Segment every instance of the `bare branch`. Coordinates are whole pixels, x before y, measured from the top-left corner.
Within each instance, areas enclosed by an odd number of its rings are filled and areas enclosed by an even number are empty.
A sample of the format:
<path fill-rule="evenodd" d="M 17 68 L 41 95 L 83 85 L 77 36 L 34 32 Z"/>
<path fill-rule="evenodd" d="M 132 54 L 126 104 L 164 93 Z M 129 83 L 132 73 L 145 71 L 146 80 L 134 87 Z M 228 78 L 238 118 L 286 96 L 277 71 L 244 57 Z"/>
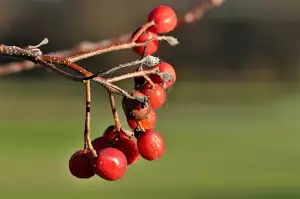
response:
<path fill-rule="evenodd" d="M 71 57 L 77 55 L 81 53 L 87 52 L 113 45 L 115 43 L 122 43 L 127 41 L 131 38 L 131 33 L 127 33 L 118 37 L 106 39 L 102 41 L 96 42 L 85 41 L 75 46 L 71 49 L 52 53 L 48 54 L 49 56 L 64 57 Z M 221 5 L 225 0 L 204 0 L 206 1 L 201 0 L 201 2 L 191 10 L 185 13 L 179 20 L 179 25 L 193 23 L 201 19 L 204 13 L 213 7 Z M 17 73 L 22 71 L 29 70 L 33 69 L 40 66 L 33 63 L 29 61 L 25 61 L 21 62 L 13 62 L 6 64 L 0 66 L 0 76 L 8 75 L 13 73 Z"/>

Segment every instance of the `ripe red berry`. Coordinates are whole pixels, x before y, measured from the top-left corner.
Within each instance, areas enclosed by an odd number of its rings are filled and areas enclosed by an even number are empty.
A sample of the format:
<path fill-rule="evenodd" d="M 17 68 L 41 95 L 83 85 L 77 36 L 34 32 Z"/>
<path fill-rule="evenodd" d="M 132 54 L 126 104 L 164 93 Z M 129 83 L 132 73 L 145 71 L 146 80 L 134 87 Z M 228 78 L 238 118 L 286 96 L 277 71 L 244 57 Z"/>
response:
<path fill-rule="evenodd" d="M 146 48 L 145 55 L 146 56 L 154 54 L 157 51 L 159 43 L 158 40 L 153 40 L 147 44 L 147 48 L 145 46 L 141 46 L 135 47 L 134 46 L 133 51 L 142 56 L 144 52 L 145 48 Z M 154 38 L 158 36 L 156 33 L 148 30 L 147 30 L 143 33 L 142 33 L 136 41 L 136 43 L 142 43 Z"/>
<path fill-rule="evenodd" d="M 143 94 L 147 96 L 150 102 L 152 108 L 155 109 L 156 109 L 162 106 L 164 103 L 166 99 L 166 94 L 164 89 L 161 85 L 157 84 L 155 84 L 154 88 L 151 88 L 151 84 L 147 83 L 139 90 L 142 94 Z"/>
<path fill-rule="evenodd" d="M 165 82 L 167 81 L 165 81 L 158 75 L 151 75 L 151 80 L 156 83 L 164 83 L 164 81 L 167 89 L 168 88 L 170 87 L 175 83 L 176 79 L 176 73 L 174 68 L 169 64 L 165 62 L 162 62 L 153 67 L 156 68 L 158 68 L 161 73 L 168 73 L 171 77 L 171 81 Z"/>
<path fill-rule="evenodd" d="M 151 107 L 150 103 L 144 103 L 144 104 L 136 100 L 125 97 L 123 97 L 122 102 L 122 107 L 127 118 L 133 120 L 141 120 L 146 118 L 149 113 L 151 109 Z M 130 94 L 134 97 L 145 97 L 145 95 L 137 91 Z"/>
<path fill-rule="evenodd" d="M 91 177 L 94 176 L 95 172 L 94 172 L 92 164 L 93 158 L 92 153 L 87 150 L 79 150 L 74 153 L 69 160 L 69 169 L 72 175 L 78 178 L 86 179 Z"/>
<path fill-rule="evenodd" d="M 177 25 L 177 20 L 178 22 L 177 16 L 174 10 L 168 6 L 162 5 L 160 5 L 153 9 L 148 16 L 148 22 L 155 20 L 155 26 L 151 27 L 151 31 L 152 30 L 159 33 L 167 33 L 173 30 L 174 30 Z"/>
<path fill-rule="evenodd" d="M 123 138 L 118 140 L 115 145 L 114 147 L 118 149 L 123 152 L 126 157 L 128 166 L 129 165 L 132 164 L 140 157 L 139 151 L 138 153 L 137 143 L 133 140 L 132 139 L 123 137 Z"/>
<path fill-rule="evenodd" d="M 140 154 L 144 159 L 149 160 L 155 160 L 159 158 L 164 154 L 165 150 L 165 143 L 161 135 L 156 131 L 152 129 L 153 130 L 148 130 L 143 133 L 140 134 L 137 139 L 138 150 Z"/>
<path fill-rule="evenodd" d="M 148 115 L 146 119 L 142 120 L 140 120 L 140 125 L 145 129 L 143 130 L 153 129 L 155 127 L 156 121 L 156 114 L 154 110 L 152 108 Z M 132 128 L 130 129 L 135 130 L 137 126 L 137 123 L 133 120 L 131 120 L 127 119 L 128 125 Z"/>
<path fill-rule="evenodd" d="M 118 132 L 115 125 L 110 125 L 104 132 L 102 136 L 107 137 L 109 139 L 110 143 L 113 143 L 118 139 L 123 136 L 123 137 L 125 136 L 126 138 L 126 136 L 122 130 L 122 129 Z"/>
<path fill-rule="evenodd" d="M 99 137 L 93 140 L 92 142 L 93 148 L 97 151 L 98 151 L 111 146 L 111 141 L 108 137 L 104 136 L 100 136 L 102 137 Z"/>
<path fill-rule="evenodd" d="M 111 181 L 120 179 L 124 174 L 127 168 L 127 161 L 125 155 L 119 150 L 118 149 L 109 147 L 102 150 L 98 152 L 98 156 L 95 160 L 95 170 L 96 174 L 104 179 Z"/>

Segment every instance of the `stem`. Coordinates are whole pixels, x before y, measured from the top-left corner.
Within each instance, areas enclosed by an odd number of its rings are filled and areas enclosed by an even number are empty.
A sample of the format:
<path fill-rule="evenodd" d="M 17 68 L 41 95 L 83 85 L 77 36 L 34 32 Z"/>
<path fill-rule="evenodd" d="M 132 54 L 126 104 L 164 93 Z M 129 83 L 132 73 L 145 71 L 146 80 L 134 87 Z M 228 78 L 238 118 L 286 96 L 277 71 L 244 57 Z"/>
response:
<path fill-rule="evenodd" d="M 132 139 L 134 136 L 134 132 L 124 129 L 122 129 L 124 133 L 128 138 Z"/>
<path fill-rule="evenodd" d="M 152 56 L 148 56 L 140 60 L 138 60 L 131 62 L 123 64 L 120 64 L 120 65 L 108 70 L 104 71 L 102 71 L 98 72 L 91 76 L 87 77 L 82 77 L 81 76 L 82 80 L 87 80 L 92 79 L 98 76 L 104 76 L 125 68 L 132 66 L 134 66 L 138 65 L 143 64 L 147 65 L 151 67 L 159 63 L 160 59 Z M 78 78 L 80 78 L 79 76 Z"/>
<path fill-rule="evenodd" d="M 96 49 L 105 48 L 116 43 L 121 43 L 126 42 L 130 38 L 132 33 L 126 33 L 115 38 L 111 38 L 105 39 L 101 41 L 95 42 L 84 41 L 78 44 L 67 50 L 59 51 L 48 54 L 52 56 L 69 57 L 76 57 L 77 54 L 81 54 L 84 52 L 89 52 Z M 190 10 L 184 13 L 178 20 L 178 25 L 189 24 L 198 21 L 205 12 L 214 7 L 222 5 L 220 4 L 226 0 L 209 0 L 205 1 L 199 1 L 198 5 L 196 5 Z M 21 62 L 13 62 L 6 64 L 0 65 L 0 76 L 8 75 L 13 73 L 17 73 L 22 71 L 29 70 L 36 68 L 40 66 L 28 61 L 23 61 Z"/>
<path fill-rule="evenodd" d="M 136 121 L 137 124 L 139 128 L 142 132 L 145 132 L 145 130 L 141 124 L 141 122 L 140 121 Z"/>
<path fill-rule="evenodd" d="M 148 29 L 152 26 L 155 25 L 154 19 L 153 21 L 151 21 L 145 24 L 137 31 L 133 37 L 132 36 L 131 42 L 135 42 L 141 35 L 142 34 Z"/>
<path fill-rule="evenodd" d="M 113 51 L 132 48 L 136 46 L 136 44 L 135 42 L 142 33 L 150 27 L 154 25 L 155 25 L 154 21 L 151 21 L 142 26 L 142 27 L 133 37 L 130 42 L 125 42 L 120 44 L 112 45 L 108 47 L 101 48 L 89 51 L 90 52 L 85 52 L 85 53 L 74 56 L 68 57 L 67 59 L 72 62 L 74 62 L 94 56 Z M 146 42 L 145 46 L 147 44 Z"/>
<path fill-rule="evenodd" d="M 90 122 L 91 104 L 91 94 L 90 81 L 86 81 L 85 83 L 86 97 L 86 111 L 85 124 L 84 137 L 85 147 L 86 147 L 90 150 L 94 157 L 97 157 L 97 153 L 94 149 L 91 142 L 90 135 Z"/>
<path fill-rule="evenodd" d="M 151 70 L 146 70 L 138 71 L 131 73 L 129 73 L 119 76 L 107 79 L 106 81 L 109 83 L 111 83 L 127 79 L 132 78 L 139 76 L 144 76 L 150 74 L 154 74 L 158 73 L 157 69 L 149 69 Z"/>
<path fill-rule="evenodd" d="M 109 97 L 111 108 L 115 123 L 116 128 L 119 133 L 121 130 L 121 125 L 118 114 L 116 107 L 115 100 L 112 92 L 108 91 L 109 93 Z"/>
<path fill-rule="evenodd" d="M 152 90 L 153 88 L 154 90 L 155 85 L 153 81 L 146 75 L 143 75 L 143 77 L 150 85 Z"/>
<path fill-rule="evenodd" d="M 169 36 L 158 36 L 147 41 L 140 43 L 136 43 L 133 41 L 117 44 L 109 46 L 110 47 L 101 48 L 80 54 L 75 56 L 67 57 L 66 60 L 67 58 L 70 62 L 74 62 L 91 57 L 105 53 L 115 51 L 127 49 L 129 49 L 140 46 L 145 46 L 150 42 L 156 40 L 163 40 L 167 41 L 170 45 L 174 45 L 178 44 L 178 42 L 176 38 Z"/>

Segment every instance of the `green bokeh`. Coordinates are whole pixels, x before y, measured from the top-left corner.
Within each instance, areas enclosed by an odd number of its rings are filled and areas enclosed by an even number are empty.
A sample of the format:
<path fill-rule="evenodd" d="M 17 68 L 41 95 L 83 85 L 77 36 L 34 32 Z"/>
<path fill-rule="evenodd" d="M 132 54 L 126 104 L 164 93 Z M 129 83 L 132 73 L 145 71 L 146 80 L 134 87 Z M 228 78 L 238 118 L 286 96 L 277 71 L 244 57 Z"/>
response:
<path fill-rule="evenodd" d="M 197 198 L 220 199 L 228 198 L 263 199 L 274 198 L 287 199 L 300 198 L 300 159 L 299 130 L 300 106 L 298 85 L 293 84 L 224 82 L 215 83 L 209 82 L 193 82 L 177 83 L 169 93 L 167 105 L 157 111 L 158 117 L 157 129 L 166 139 L 167 150 L 163 158 L 152 163 L 141 159 L 130 167 L 122 180 L 114 182 L 107 182 L 97 177 L 87 180 L 78 180 L 70 175 L 68 169 L 68 160 L 71 154 L 82 146 L 82 136 L 84 121 L 84 87 L 76 83 L 65 81 L 58 82 L 41 80 L 29 82 L 1 82 L 0 89 L 0 131 L 1 137 L 0 198 L 29 198 L 34 199 L 73 198 L 164 198 L 181 199 Z M 92 117 L 92 134 L 94 138 L 113 122 L 110 112 L 107 95 L 99 86 L 93 86 Z M 127 127 L 123 114 L 122 123 Z"/>

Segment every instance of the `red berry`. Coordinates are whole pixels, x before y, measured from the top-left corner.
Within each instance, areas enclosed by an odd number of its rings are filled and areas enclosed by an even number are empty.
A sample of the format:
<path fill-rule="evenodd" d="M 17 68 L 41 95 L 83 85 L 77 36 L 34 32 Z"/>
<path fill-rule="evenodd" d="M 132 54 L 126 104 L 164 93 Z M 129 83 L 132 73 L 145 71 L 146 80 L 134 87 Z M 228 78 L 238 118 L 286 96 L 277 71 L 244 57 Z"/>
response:
<path fill-rule="evenodd" d="M 159 33 L 167 33 L 173 30 L 174 30 L 177 25 L 177 16 L 175 12 L 172 8 L 169 7 L 164 5 L 160 5 L 152 10 L 148 16 L 148 22 L 155 20 L 155 26 L 151 27 L 151 31 L 152 30 Z"/>
<path fill-rule="evenodd" d="M 118 149 L 109 147 L 102 150 L 98 152 L 98 156 L 95 161 L 95 170 L 96 174 L 104 179 L 111 181 L 119 179 L 123 176 L 127 168 L 127 161 L 125 155 L 119 150 Z"/>
<path fill-rule="evenodd" d="M 143 94 L 147 96 L 150 102 L 152 108 L 155 109 L 156 109 L 162 106 L 164 103 L 166 99 L 166 94 L 164 89 L 161 85 L 157 84 L 155 84 L 154 88 L 151 88 L 151 84 L 147 83 L 139 90 L 142 94 Z"/>
<path fill-rule="evenodd" d="M 159 75 L 151 75 L 151 80 L 156 83 L 164 83 L 164 81 L 167 88 L 171 87 L 175 82 L 176 80 L 176 73 L 174 68 L 169 64 L 165 62 L 161 62 L 161 63 L 155 66 L 154 67 L 154 68 L 158 68 L 161 73 L 168 73 L 171 77 L 171 81 L 167 82 L 166 82 L 162 79 L 161 78 Z"/>
<path fill-rule="evenodd" d="M 154 110 L 152 108 L 148 115 L 146 119 L 142 120 L 140 120 L 140 123 L 141 125 L 145 130 L 152 129 L 155 127 L 156 121 L 156 114 Z M 128 125 L 132 128 L 130 129 L 135 130 L 137 126 L 137 123 L 133 120 L 131 120 L 127 119 Z"/>
<path fill-rule="evenodd" d="M 106 137 L 110 140 L 113 141 L 114 139 L 118 134 L 117 129 L 116 131 L 116 127 L 115 125 L 111 125 L 107 127 L 104 132 L 102 136 Z"/>
<path fill-rule="evenodd" d="M 138 150 L 140 154 L 144 159 L 149 160 L 155 160 L 159 158 L 164 154 L 165 150 L 165 145 L 164 141 L 162 137 L 157 131 L 153 130 L 148 130 L 143 133 L 140 134 L 137 139 Z"/>
<path fill-rule="evenodd" d="M 143 33 L 142 33 L 136 41 L 136 43 L 142 43 L 147 41 L 158 36 L 156 33 L 148 30 L 147 30 Z M 153 40 L 147 44 L 147 48 L 145 52 L 145 56 L 151 55 L 157 51 L 159 43 L 158 40 Z M 133 51 L 142 56 L 146 47 L 144 46 L 133 47 Z"/>
<path fill-rule="evenodd" d="M 119 139 L 116 143 L 114 147 L 118 149 L 124 153 L 126 157 L 128 166 L 129 165 L 132 164 L 140 157 L 139 151 L 138 153 L 137 143 L 133 140 L 126 137 L 126 138 Z"/>
<path fill-rule="evenodd" d="M 143 104 L 140 102 L 134 99 L 126 98 L 128 97 L 123 97 L 122 103 L 122 107 L 127 118 L 133 120 L 141 120 L 146 118 L 149 113 L 151 109 L 151 107 L 150 103 L 147 103 Z M 130 94 L 134 97 L 145 97 L 145 95 L 137 91 Z"/>
<path fill-rule="evenodd" d="M 124 133 L 121 128 L 120 132 L 118 132 L 115 125 L 110 125 L 104 132 L 102 136 L 107 137 L 110 141 L 110 143 L 113 143 L 118 139 L 123 136 L 127 137 L 126 136 L 125 134 L 124 136 Z"/>
<path fill-rule="evenodd" d="M 72 175 L 78 178 L 86 179 L 87 178 L 91 178 L 95 173 L 92 165 L 93 155 L 87 150 L 79 150 L 73 154 L 69 160 L 69 169 Z"/>
<path fill-rule="evenodd" d="M 92 142 L 93 148 L 97 151 L 98 151 L 111 146 L 111 142 L 109 138 L 105 136 L 100 136 L 102 137 L 99 137 L 93 140 Z"/>

